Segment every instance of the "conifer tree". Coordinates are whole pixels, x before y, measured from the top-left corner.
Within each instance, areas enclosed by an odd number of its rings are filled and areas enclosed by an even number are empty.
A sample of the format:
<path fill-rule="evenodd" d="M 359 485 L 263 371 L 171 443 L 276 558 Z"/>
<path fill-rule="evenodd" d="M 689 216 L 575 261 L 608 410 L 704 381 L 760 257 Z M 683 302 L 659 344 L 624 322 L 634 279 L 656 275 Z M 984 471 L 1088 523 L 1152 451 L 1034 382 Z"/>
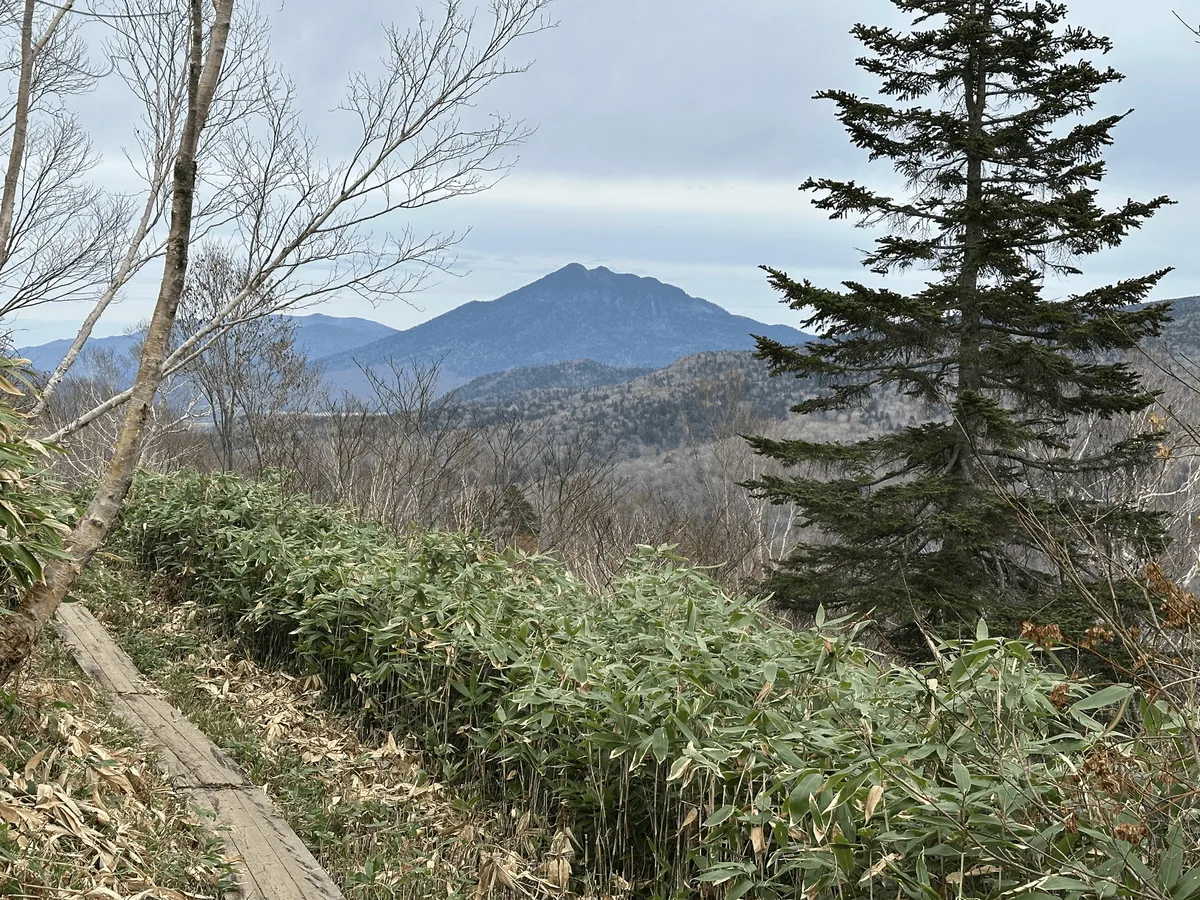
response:
<path fill-rule="evenodd" d="M 881 230 L 863 263 L 883 286 L 849 282 L 832 291 L 766 267 L 770 281 L 818 339 L 797 348 L 759 337 L 757 352 L 774 374 L 809 379 L 817 393 L 792 408 L 807 415 L 860 408 L 874 397 L 894 395 L 921 412 L 921 424 L 844 443 L 749 438 L 755 450 L 787 466 L 786 477 L 765 477 L 747 486 L 779 503 L 793 503 L 810 536 L 767 580 L 780 604 L 810 613 L 819 607 L 874 614 L 898 638 L 918 639 L 913 623 L 922 620 L 949 637 L 984 614 L 1013 630 L 1026 621 L 1082 630 L 1094 618 L 1080 598 L 1090 588 L 1115 605 L 1134 596 L 1131 564 L 1160 549 L 1164 537 L 1154 514 L 1088 499 L 1079 484 L 1149 463 L 1158 438 L 1150 428 L 1081 454 L 1070 449 L 1082 419 L 1144 413 L 1154 400 L 1125 360 L 1129 350 L 1161 331 L 1170 310 L 1141 303 L 1169 269 L 1061 297 L 1082 258 L 1115 245 L 1170 200 L 1165 197 L 1104 209 L 1098 199 L 1104 152 L 1124 115 L 1098 116 L 1094 111 L 1096 92 L 1124 76 L 1093 61 L 1110 49 L 1110 40 L 1067 23 L 1065 5 L 1044 0 L 891 0 L 914 24 L 907 30 L 857 25 L 852 32 L 868 51 L 857 63 L 881 81 L 879 101 L 832 89 L 816 96 L 833 102 L 854 146 L 891 165 L 906 184 L 902 191 L 879 191 L 852 181 L 810 178 L 802 187 L 829 216 Z M 888 288 L 886 276 L 911 269 L 928 271 L 925 288 L 908 294 Z"/>

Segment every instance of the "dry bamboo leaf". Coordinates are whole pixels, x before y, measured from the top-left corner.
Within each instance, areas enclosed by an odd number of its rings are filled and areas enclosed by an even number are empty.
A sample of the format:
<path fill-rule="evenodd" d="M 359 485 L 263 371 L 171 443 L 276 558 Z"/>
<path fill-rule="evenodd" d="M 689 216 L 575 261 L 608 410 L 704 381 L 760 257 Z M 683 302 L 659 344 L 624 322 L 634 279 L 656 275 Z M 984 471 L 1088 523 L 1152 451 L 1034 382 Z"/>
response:
<path fill-rule="evenodd" d="M 884 788 L 880 785 L 874 785 L 869 789 L 865 807 L 864 824 L 868 824 L 871 820 L 876 810 L 884 795 Z"/>
<path fill-rule="evenodd" d="M 870 881 L 883 872 L 891 861 L 899 858 L 898 854 L 893 853 L 887 855 L 879 860 L 870 867 L 859 880 L 859 884 L 864 884 Z"/>
<path fill-rule="evenodd" d="M 28 760 L 24 767 L 24 777 L 27 779 L 32 777 L 33 773 L 43 761 L 51 751 L 51 748 L 44 748 Z"/>
<path fill-rule="evenodd" d="M 681 832 L 685 830 L 698 819 L 698 811 L 696 807 L 691 807 L 680 826 L 679 831 Z"/>
<path fill-rule="evenodd" d="M 752 828 L 750 837 L 754 853 L 760 862 L 765 853 L 767 848 L 767 844 L 764 831 L 761 825 L 757 825 Z"/>

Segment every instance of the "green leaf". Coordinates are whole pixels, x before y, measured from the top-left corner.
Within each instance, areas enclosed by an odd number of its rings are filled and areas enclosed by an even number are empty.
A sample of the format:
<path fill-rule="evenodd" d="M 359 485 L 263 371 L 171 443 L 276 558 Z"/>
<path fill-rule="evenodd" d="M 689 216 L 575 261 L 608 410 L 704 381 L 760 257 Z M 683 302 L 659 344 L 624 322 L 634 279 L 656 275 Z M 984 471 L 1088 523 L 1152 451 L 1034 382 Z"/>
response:
<path fill-rule="evenodd" d="M 960 762 L 956 761 L 952 766 L 954 779 L 959 792 L 965 795 L 969 793 L 972 785 L 972 777 L 970 772 L 967 767 Z"/>
<path fill-rule="evenodd" d="M 1094 890 L 1092 886 L 1075 878 L 1061 875 L 1050 875 L 1039 886 L 1047 891 L 1081 891 L 1086 892 Z"/>
<path fill-rule="evenodd" d="M 1184 838 L 1182 827 L 1177 824 L 1169 832 L 1166 851 L 1162 854 L 1157 875 L 1158 886 L 1169 892 L 1181 878 L 1184 848 Z"/>
<path fill-rule="evenodd" d="M 756 882 L 752 878 L 746 877 L 742 877 L 733 885 L 725 895 L 725 900 L 738 900 L 745 895 L 756 886 Z"/>
<path fill-rule="evenodd" d="M 1077 713 L 1102 708 L 1123 701 L 1132 694 L 1133 690 L 1129 685 L 1115 684 L 1104 688 L 1089 696 L 1076 701 L 1070 708 L 1071 713 Z"/>
<path fill-rule="evenodd" d="M 702 823 L 704 827 L 715 827 L 723 823 L 731 817 L 736 811 L 736 807 L 732 805 L 728 805 L 720 807 L 716 810 Z"/>
<path fill-rule="evenodd" d="M 1200 894 L 1200 869 L 1191 869 L 1176 881 L 1171 890 L 1172 900 L 1190 900 Z"/>
<path fill-rule="evenodd" d="M 659 727 L 654 732 L 651 739 L 651 744 L 652 752 L 655 758 L 660 764 L 665 761 L 669 753 L 669 740 L 666 731 L 663 727 Z"/>

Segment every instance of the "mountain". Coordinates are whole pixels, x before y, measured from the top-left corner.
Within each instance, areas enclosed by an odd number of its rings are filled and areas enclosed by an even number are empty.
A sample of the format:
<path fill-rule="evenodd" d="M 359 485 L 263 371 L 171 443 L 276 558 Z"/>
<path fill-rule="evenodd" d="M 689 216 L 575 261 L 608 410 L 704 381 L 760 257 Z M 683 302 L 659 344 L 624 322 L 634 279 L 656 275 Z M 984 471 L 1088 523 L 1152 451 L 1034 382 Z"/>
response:
<path fill-rule="evenodd" d="M 399 333 L 396 329 L 370 320 L 352 317 L 335 317 L 321 314 L 298 316 L 283 316 L 294 325 L 295 347 L 311 361 L 336 354 L 347 352 Z M 92 338 L 89 342 L 84 356 L 73 370 L 80 375 L 90 374 L 89 354 L 94 362 L 97 354 L 110 355 L 127 380 L 131 379 L 135 368 L 135 363 L 130 354 L 141 339 L 141 333 Z M 51 372 L 63 358 L 70 346 L 72 339 L 61 339 L 43 344 L 19 349 L 18 354 L 31 360 L 34 369 L 43 372 Z"/>
<path fill-rule="evenodd" d="M 351 351 L 400 333 L 398 330 L 374 321 L 355 317 L 337 317 L 321 314 L 289 316 L 295 327 L 295 346 L 311 361 Z"/>
<path fill-rule="evenodd" d="M 771 378 L 766 365 L 749 350 L 704 352 L 687 356 L 664 368 L 618 383 L 583 390 L 549 387 L 472 400 L 467 406 L 472 422 L 478 425 L 492 425 L 515 420 L 548 437 L 568 438 L 579 433 L 592 433 L 616 445 L 623 456 L 637 457 L 675 449 L 690 442 L 704 443 L 718 436 L 733 436 L 747 429 L 754 433 L 766 423 L 788 420 L 790 407 L 812 393 L 812 386 L 791 378 Z M 875 396 L 863 411 L 809 417 L 803 425 L 808 438 L 819 433 L 842 437 L 863 429 L 890 430 L 916 422 L 917 410 L 894 397 Z"/>
<path fill-rule="evenodd" d="M 52 372 L 68 351 L 73 339 L 66 338 L 30 347 L 17 348 L 17 355 L 30 360 L 34 369 L 40 372 L 48 373 Z M 140 340 L 140 335 L 116 335 L 106 337 L 92 338 L 87 345 L 87 352 L 110 354 L 116 362 L 123 363 L 123 369 L 133 365 L 129 355 Z M 87 370 L 87 358 L 77 364 Z"/>
<path fill-rule="evenodd" d="M 1189 296 L 1168 301 L 1172 306 L 1172 319 L 1165 327 L 1162 342 L 1168 352 L 1176 356 L 1189 358 L 1194 363 L 1200 363 L 1200 296 Z"/>
<path fill-rule="evenodd" d="M 478 376 L 524 367 L 556 364 L 568 360 L 590 360 L 607 366 L 658 369 L 696 352 L 751 349 L 754 345 L 752 334 L 761 334 L 791 344 L 807 341 L 808 335 L 787 326 L 767 325 L 731 313 L 710 302 L 690 296 L 680 289 L 653 279 L 572 264 L 496 300 L 470 302 L 426 322 L 363 347 L 320 360 L 331 380 L 353 382 L 358 366 L 378 367 L 391 361 L 440 364 L 443 387 L 454 387 Z"/>
<path fill-rule="evenodd" d="M 321 362 L 327 383 L 335 390 L 366 395 L 371 387 L 358 364 L 377 369 L 392 359 L 403 366 L 413 361 L 440 364 L 441 388 L 459 387 L 462 399 L 487 405 L 512 395 L 537 399 L 538 391 L 551 391 L 544 397 L 582 394 L 633 381 L 697 353 L 750 350 L 755 333 L 787 343 L 802 343 L 811 337 L 788 326 L 767 325 L 739 316 L 657 280 L 573 264 L 495 300 L 468 303 L 403 332 L 370 320 L 317 314 L 287 317 L 294 323 L 297 347 L 313 362 Z M 1200 359 L 1200 296 L 1173 300 L 1174 319 L 1167 327 L 1163 341 L 1174 354 Z M 92 339 L 88 351 L 111 356 L 127 382 L 135 365 L 130 353 L 140 338 L 135 334 Z M 69 346 L 68 338 L 18 350 L 41 371 L 53 370 Z M 86 358 L 76 368 L 78 375 L 90 374 Z M 738 368 L 750 365 L 748 354 Z"/>
<path fill-rule="evenodd" d="M 526 392 L 553 390 L 573 393 L 622 383 L 654 371 L 645 367 L 622 367 L 610 366 L 590 360 L 573 360 L 550 365 L 523 367 L 481 376 L 456 389 L 456 396 L 463 402 L 487 403 Z"/>

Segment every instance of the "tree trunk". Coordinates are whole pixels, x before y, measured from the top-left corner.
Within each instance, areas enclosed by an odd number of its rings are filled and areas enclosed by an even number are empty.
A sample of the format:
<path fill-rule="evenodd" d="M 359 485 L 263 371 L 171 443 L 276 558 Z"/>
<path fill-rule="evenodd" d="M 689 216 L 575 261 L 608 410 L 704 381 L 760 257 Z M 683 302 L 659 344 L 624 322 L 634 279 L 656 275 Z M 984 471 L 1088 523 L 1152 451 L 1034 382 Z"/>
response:
<path fill-rule="evenodd" d="M 27 137 L 34 61 L 33 26 L 35 0 L 26 0 L 23 8 L 20 41 L 21 60 L 12 139 L 0 202 L 0 270 L 5 266 L 11 254 L 10 245 L 12 233 L 17 191 L 23 166 Z"/>
<path fill-rule="evenodd" d="M 189 54 L 188 109 L 173 170 L 173 191 L 170 228 L 159 295 L 144 343 L 138 371 L 128 409 L 100 486 L 82 519 L 65 541 L 68 559 L 48 565 L 43 582 L 27 592 L 14 614 L 5 618 L 0 633 L 0 685 L 4 684 L 30 654 L 40 633 L 66 595 L 74 588 L 84 568 L 107 538 L 130 489 L 140 454 L 144 428 L 162 377 L 164 361 L 186 275 L 197 168 L 197 147 L 221 73 L 234 0 L 213 0 L 216 11 L 205 54 L 202 0 L 190 0 L 192 25 Z"/>
<path fill-rule="evenodd" d="M 979 298 L 980 263 L 979 256 L 984 227 L 981 208 L 984 198 L 983 151 L 981 147 L 984 137 L 984 117 L 988 101 L 988 62 L 984 57 L 981 44 L 970 52 L 971 67 L 963 76 L 964 99 L 968 114 L 968 129 L 973 146 L 967 151 L 966 198 L 967 213 L 962 242 L 962 266 L 959 279 L 959 299 L 961 319 L 961 334 L 958 348 L 959 376 L 955 400 L 966 394 L 978 395 L 982 386 L 981 356 L 982 352 L 981 314 Z M 978 423 L 960 419 L 957 423 L 958 431 L 952 467 L 974 483 L 977 477 L 975 459 Z M 992 15 L 991 3 L 982 4 L 981 17 L 990 22 Z"/>

